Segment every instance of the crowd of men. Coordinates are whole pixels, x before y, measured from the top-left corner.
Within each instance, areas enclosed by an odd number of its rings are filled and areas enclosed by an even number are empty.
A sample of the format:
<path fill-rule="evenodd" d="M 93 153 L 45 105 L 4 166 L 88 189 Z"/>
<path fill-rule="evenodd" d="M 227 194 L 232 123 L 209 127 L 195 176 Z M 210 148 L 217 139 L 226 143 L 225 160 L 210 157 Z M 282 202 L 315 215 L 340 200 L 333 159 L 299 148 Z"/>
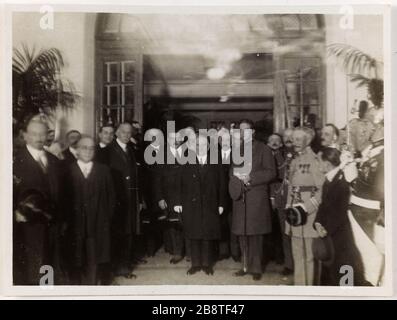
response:
<path fill-rule="evenodd" d="M 136 265 L 146 263 L 145 257 L 156 255 L 161 247 L 170 255 L 170 264 L 177 264 L 184 259 L 190 261 L 189 276 L 201 271 L 212 276 L 217 261 L 230 258 L 241 262 L 241 268 L 233 274 L 238 277 L 249 275 L 256 281 L 260 280 L 270 258 L 283 265 L 282 276 L 294 274 L 294 285 L 339 285 L 341 265 L 351 265 L 354 270 L 354 285 L 369 285 L 365 275 L 365 266 L 357 247 L 348 215 L 349 209 L 370 240 L 374 241 L 375 225 L 384 225 L 383 204 L 383 118 L 369 119 L 362 115 L 347 125 L 344 140 L 339 130 L 332 124 L 325 125 L 321 132 L 321 147 L 316 154 L 311 147 L 315 140 L 315 130 L 305 127 L 288 128 L 281 134 L 273 133 L 265 142 L 255 139 L 255 126 L 251 120 L 241 120 L 237 129 L 219 125 L 218 163 L 211 162 L 209 151 L 210 139 L 189 129 L 196 138 L 195 146 L 175 132 L 167 132 L 164 143 L 155 138 L 145 144 L 140 136 L 138 123 L 121 123 L 115 128 L 108 124 L 99 129 L 98 141 L 73 129 L 66 134 L 67 148 L 60 148 L 47 124 L 35 116 L 26 123 L 23 135 L 25 144 L 14 154 L 14 284 L 38 285 L 42 276 L 40 271 L 43 264 L 54 268 L 55 284 L 109 285 L 117 275 L 133 279 Z M 233 147 L 237 144 L 244 151 L 252 151 L 248 172 L 233 161 Z M 158 159 L 159 153 L 161 158 L 171 155 L 173 161 L 147 162 L 147 155 Z M 193 149 L 194 163 L 183 163 L 182 158 Z M 149 132 L 151 137 L 159 137 L 164 133 L 153 127 Z M 234 135 L 237 131 L 242 134 L 236 139 Z"/>

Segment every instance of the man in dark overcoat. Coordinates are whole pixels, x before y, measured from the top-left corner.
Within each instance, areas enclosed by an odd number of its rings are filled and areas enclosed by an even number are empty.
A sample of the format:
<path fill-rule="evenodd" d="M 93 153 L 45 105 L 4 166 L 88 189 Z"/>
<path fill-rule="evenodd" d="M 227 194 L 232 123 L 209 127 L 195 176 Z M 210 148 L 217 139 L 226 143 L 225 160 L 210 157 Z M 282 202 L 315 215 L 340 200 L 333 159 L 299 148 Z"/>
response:
<path fill-rule="evenodd" d="M 84 285 L 95 285 L 110 280 L 101 278 L 106 275 L 101 272 L 107 270 L 107 265 L 110 261 L 110 229 L 111 219 L 114 211 L 115 199 L 114 188 L 112 179 L 109 168 L 105 165 L 97 162 L 93 160 L 95 152 L 95 143 L 92 138 L 83 136 L 77 144 L 77 162 L 72 163 L 69 168 L 68 182 L 68 187 L 70 194 L 68 201 L 69 206 L 68 214 L 69 230 L 71 242 L 71 263 L 77 270 L 77 284 Z"/>
<path fill-rule="evenodd" d="M 136 259 L 134 253 L 133 242 L 139 232 L 140 223 L 138 214 L 141 207 L 140 203 L 139 184 L 137 174 L 137 167 L 133 149 L 130 143 L 132 128 L 131 124 L 127 123 L 121 123 L 116 130 L 116 139 L 106 147 L 106 162 L 110 169 L 113 180 L 116 197 L 116 203 L 115 212 L 112 219 L 111 233 L 112 235 L 112 261 L 117 275 L 129 277 L 135 277 L 131 272 L 132 266 Z"/>
<path fill-rule="evenodd" d="M 191 268 L 187 271 L 191 276 L 202 269 L 207 275 L 213 274 L 214 256 L 214 251 L 221 234 L 220 216 L 224 210 L 226 191 L 224 175 L 220 164 L 211 164 L 208 149 L 209 142 L 206 136 L 199 135 L 197 138 L 197 155 L 195 164 L 188 163 L 182 166 L 179 172 L 180 182 L 178 193 L 181 202 L 176 207 L 176 211 L 182 211 L 182 219 L 185 237 L 189 240 L 191 247 Z"/>
<path fill-rule="evenodd" d="M 44 265 L 51 265 L 54 269 L 55 282 L 59 278 L 60 268 L 58 235 L 58 228 L 62 219 L 62 196 L 62 172 L 60 162 L 57 158 L 43 149 L 47 136 L 47 125 L 39 120 L 31 120 L 24 131 L 24 139 L 27 144 L 16 153 L 13 166 L 14 182 L 13 194 L 16 206 L 14 217 L 14 233 L 13 237 L 14 247 L 13 255 L 14 265 L 14 285 L 39 285 L 41 276 L 40 267 Z M 45 208 L 35 208 L 34 203 L 30 203 L 28 199 L 31 193 L 40 194 L 43 199 L 42 203 Z M 24 215 L 25 211 L 22 207 L 31 208 L 34 214 Z"/>
<path fill-rule="evenodd" d="M 159 172 L 154 177 L 154 194 L 155 200 L 160 210 L 166 211 L 167 215 L 163 231 L 164 235 L 164 244 L 166 251 L 171 254 L 170 264 L 178 264 L 183 258 L 185 253 L 185 245 L 180 213 L 175 212 L 174 207 L 179 204 L 178 194 L 176 192 L 179 183 L 178 179 L 181 166 L 179 162 L 183 154 L 182 148 L 178 148 L 177 133 L 173 132 L 167 132 L 167 146 L 164 152 L 164 164 L 159 165 Z"/>
<path fill-rule="evenodd" d="M 271 233 L 272 228 L 270 198 L 268 184 L 276 177 L 276 171 L 275 162 L 270 148 L 261 142 L 254 140 L 252 137 L 254 133 L 253 124 L 250 120 L 243 120 L 240 124 L 240 130 L 242 131 L 244 152 L 252 152 L 252 161 L 248 163 L 249 171 L 241 174 L 234 165 L 231 169 L 231 176 L 234 178 L 230 180 L 229 185 L 239 180 L 243 185 L 244 194 L 233 202 L 232 232 L 238 236 L 242 253 L 243 268 L 234 274 L 236 276 L 242 276 L 248 273 L 253 275 L 253 280 L 260 280 L 262 272 L 263 252 L 263 236 Z"/>

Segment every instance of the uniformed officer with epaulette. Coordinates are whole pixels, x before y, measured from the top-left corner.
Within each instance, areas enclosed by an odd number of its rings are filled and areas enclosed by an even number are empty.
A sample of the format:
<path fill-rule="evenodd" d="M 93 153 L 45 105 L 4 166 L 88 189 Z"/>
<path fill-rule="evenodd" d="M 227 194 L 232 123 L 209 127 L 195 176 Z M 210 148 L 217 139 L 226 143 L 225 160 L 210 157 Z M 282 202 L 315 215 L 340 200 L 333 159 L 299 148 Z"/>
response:
<path fill-rule="evenodd" d="M 319 237 L 313 226 L 321 197 L 321 190 L 324 180 L 324 175 L 320 170 L 318 158 L 311 148 L 310 144 L 314 136 L 313 130 L 305 127 L 299 127 L 294 130 L 293 137 L 293 142 L 294 148 L 297 153 L 296 157 L 292 160 L 290 170 L 287 203 L 287 214 L 286 233 L 291 236 L 292 251 L 294 262 L 294 285 L 314 285 L 315 262 L 313 257 L 312 246 L 313 239 Z"/>

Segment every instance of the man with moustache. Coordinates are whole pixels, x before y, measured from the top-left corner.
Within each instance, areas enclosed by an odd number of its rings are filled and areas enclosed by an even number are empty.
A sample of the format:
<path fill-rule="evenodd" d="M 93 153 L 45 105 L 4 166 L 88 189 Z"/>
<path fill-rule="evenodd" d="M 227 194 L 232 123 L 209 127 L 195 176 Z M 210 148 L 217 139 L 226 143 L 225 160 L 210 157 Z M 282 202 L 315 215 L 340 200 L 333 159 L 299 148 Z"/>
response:
<path fill-rule="evenodd" d="M 277 175 L 273 182 L 270 185 L 271 202 L 274 213 L 275 220 L 279 223 L 281 232 L 282 250 L 280 254 L 278 248 L 275 248 L 276 252 L 276 260 L 281 255 L 283 259 L 284 268 L 281 273 L 284 276 L 290 275 L 293 271 L 293 261 L 291 249 L 291 238 L 285 234 L 285 213 L 284 209 L 286 205 L 288 189 L 288 172 L 291 160 L 287 158 L 284 149 L 282 138 L 279 134 L 273 133 L 268 139 L 268 145 L 271 149 L 276 163 Z M 276 245 L 278 244 L 276 239 L 275 241 Z"/>
<path fill-rule="evenodd" d="M 334 125 L 330 123 L 328 123 L 322 128 L 321 133 L 321 144 L 322 148 L 328 148 L 326 147 L 334 148 L 338 150 L 340 149 L 339 142 L 339 129 Z"/>
<path fill-rule="evenodd" d="M 109 168 L 105 165 L 94 161 L 95 150 L 96 148 L 94 139 L 88 136 L 82 136 L 77 145 L 77 162 L 72 163 L 69 168 L 68 181 L 68 190 L 69 194 L 68 201 L 68 224 L 70 236 L 71 256 L 71 263 L 75 272 L 74 284 L 87 285 L 107 284 L 110 280 L 107 273 L 108 269 L 107 265 L 110 261 L 110 232 L 111 220 L 114 212 L 115 198 L 113 183 Z"/>
<path fill-rule="evenodd" d="M 233 202 L 232 232 L 239 237 L 240 247 L 242 254 L 242 269 L 234 274 L 236 276 L 243 276 L 250 273 L 253 277 L 253 280 L 257 281 L 261 279 L 263 269 L 262 265 L 263 261 L 263 252 L 264 236 L 270 234 L 272 230 L 271 219 L 271 211 L 268 190 L 268 184 L 275 178 L 276 174 L 275 162 L 269 147 L 262 143 L 253 139 L 254 132 L 252 120 L 243 120 L 240 124 L 240 129 L 242 133 L 244 153 L 252 152 L 252 160 L 242 168 L 235 165 L 231 168 L 229 184 L 229 192 L 232 193 L 233 185 L 240 184 L 243 191 L 241 195 L 234 197 Z"/>
<path fill-rule="evenodd" d="M 15 184 L 13 194 L 15 206 L 14 223 L 14 243 L 13 257 L 14 261 L 13 280 L 15 285 L 38 285 L 41 277 L 40 268 L 44 265 L 51 265 L 54 269 L 55 282 L 59 279 L 60 271 L 58 251 L 59 245 L 58 240 L 60 225 L 63 219 L 62 212 L 62 173 L 60 161 L 54 156 L 43 149 L 47 136 L 48 126 L 40 120 L 29 120 L 23 134 L 26 145 L 17 152 L 14 159 L 13 170 Z"/>
<path fill-rule="evenodd" d="M 314 136 L 313 130 L 305 127 L 294 128 L 293 137 L 293 144 L 297 155 L 292 161 L 290 167 L 286 217 L 287 222 L 285 231 L 287 235 L 291 236 L 292 253 L 294 262 L 294 285 L 314 285 L 315 263 L 312 248 L 313 239 L 319 237 L 313 225 L 321 199 L 321 190 L 324 180 L 324 175 L 321 170 L 318 158 L 311 148 L 310 145 Z M 297 217 L 296 212 L 300 212 Z"/>
<path fill-rule="evenodd" d="M 112 219 L 111 233 L 112 241 L 112 260 L 115 270 L 116 275 L 131 278 L 136 276 L 131 273 L 133 265 L 138 262 L 142 262 L 137 256 L 137 237 L 140 232 L 139 212 L 142 208 L 136 162 L 133 149 L 130 143 L 132 132 L 132 128 L 131 124 L 125 122 L 120 124 L 116 131 L 116 139 L 111 142 L 106 148 L 106 163 L 110 168 L 114 184 L 116 196 L 116 203 L 115 212 Z"/>

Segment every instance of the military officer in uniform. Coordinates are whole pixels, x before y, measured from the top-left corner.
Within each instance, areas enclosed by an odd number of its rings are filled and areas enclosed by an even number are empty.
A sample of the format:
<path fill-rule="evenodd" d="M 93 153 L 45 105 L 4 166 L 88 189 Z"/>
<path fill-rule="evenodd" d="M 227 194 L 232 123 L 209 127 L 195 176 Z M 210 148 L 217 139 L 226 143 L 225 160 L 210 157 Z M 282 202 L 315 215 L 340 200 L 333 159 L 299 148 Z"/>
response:
<path fill-rule="evenodd" d="M 371 246 L 376 247 L 380 255 L 384 254 L 382 246 L 377 243 L 376 230 L 376 226 L 384 227 L 384 152 L 383 119 L 383 109 L 378 109 L 375 116 L 375 127 L 374 132 L 371 138 L 371 144 L 361 152 L 362 157 L 354 162 L 347 165 L 345 169 L 345 175 L 350 176 L 352 188 L 352 192 L 350 209 L 354 218 L 366 235 L 368 243 L 363 247 L 367 247 L 372 242 Z M 382 281 L 383 273 L 380 269 L 377 281 L 372 278 L 367 280 L 376 285 Z M 369 265 L 369 260 L 363 256 L 364 268 Z"/>
<path fill-rule="evenodd" d="M 313 226 L 321 197 L 321 190 L 324 180 L 324 174 L 320 171 L 319 161 L 316 155 L 311 149 L 310 144 L 314 136 L 313 130 L 305 127 L 299 127 L 294 130 L 293 137 L 293 142 L 294 148 L 297 153 L 296 157 L 292 160 L 290 170 L 287 203 L 287 208 L 295 208 L 307 215 L 300 223 L 295 224 L 290 221 L 287 213 L 286 234 L 291 236 L 292 253 L 294 262 L 294 285 L 314 285 L 315 266 L 312 249 L 312 245 L 313 239 L 319 237 Z"/>

